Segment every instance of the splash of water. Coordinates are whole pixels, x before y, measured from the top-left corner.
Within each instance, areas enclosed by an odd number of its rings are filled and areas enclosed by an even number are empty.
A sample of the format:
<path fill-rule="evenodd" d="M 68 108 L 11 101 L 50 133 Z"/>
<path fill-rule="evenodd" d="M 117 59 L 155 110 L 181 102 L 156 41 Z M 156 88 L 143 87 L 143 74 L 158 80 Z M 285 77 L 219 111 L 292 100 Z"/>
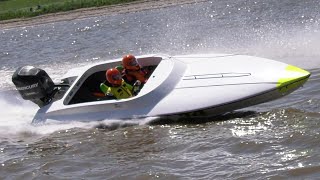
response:
<path fill-rule="evenodd" d="M 0 136 L 3 138 L 7 138 L 15 136 L 40 136 L 74 128 L 90 129 L 91 128 L 100 128 L 107 129 L 111 130 L 123 127 L 138 125 L 144 125 L 154 121 L 159 118 L 153 117 L 141 119 L 120 120 L 118 119 L 106 119 L 102 121 L 86 122 L 67 121 L 65 122 L 49 120 L 45 124 L 41 125 L 32 125 L 31 123 L 34 116 L 38 108 L 36 105 L 28 101 L 22 100 L 17 94 L 15 95 L 11 92 L 0 93 L 0 113 L 2 117 L 0 120 Z"/>

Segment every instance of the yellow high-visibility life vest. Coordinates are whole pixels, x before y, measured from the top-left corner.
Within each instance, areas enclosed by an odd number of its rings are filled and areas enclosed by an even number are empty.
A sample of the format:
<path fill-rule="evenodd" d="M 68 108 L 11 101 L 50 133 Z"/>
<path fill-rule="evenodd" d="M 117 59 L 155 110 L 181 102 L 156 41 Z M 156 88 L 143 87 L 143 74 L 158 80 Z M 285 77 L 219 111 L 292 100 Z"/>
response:
<path fill-rule="evenodd" d="M 100 88 L 102 92 L 106 95 L 112 96 L 112 95 L 116 97 L 116 99 L 124 99 L 129 98 L 133 96 L 132 92 L 133 88 L 130 84 L 126 83 L 123 79 L 122 82 L 121 86 L 117 87 L 110 87 L 106 85 L 103 83 L 100 84 Z"/>

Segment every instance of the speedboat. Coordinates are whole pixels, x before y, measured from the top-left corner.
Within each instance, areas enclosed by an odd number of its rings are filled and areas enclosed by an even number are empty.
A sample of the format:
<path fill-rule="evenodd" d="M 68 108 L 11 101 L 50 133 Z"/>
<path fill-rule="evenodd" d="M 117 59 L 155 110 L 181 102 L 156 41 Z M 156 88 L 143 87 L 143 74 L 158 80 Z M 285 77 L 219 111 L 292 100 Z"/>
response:
<path fill-rule="evenodd" d="M 193 115 L 207 115 L 214 116 L 277 99 L 290 93 L 302 86 L 310 76 L 309 72 L 294 66 L 268 59 L 244 55 L 220 54 L 194 54 L 177 56 L 159 55 L 145 55 L 137 57 L 137 61 L 142 66 L 149 69 L 148 80 L 137 95 L 131 98 L 118 100 L 107 96 L 103 97 L 94 95 L 100 91 L 99 87 L 100 83 L 105 81 L 105 73 L 107 69 L 121 65 L 121 59 L 108 60 L 83 67 L 69 70 L 65 75 L 61 77 L 61 81 L 54 83 L 44 70 L 30 66 L 19 67 L 13 75 L 12 80 L 23 99 L 30 100 L 40 106 L 32 122 L 37 123 L 49 120 L 66 121 L 96 121 L 110 119 L 126 119 L 152 117 L 163 117 Z"/>

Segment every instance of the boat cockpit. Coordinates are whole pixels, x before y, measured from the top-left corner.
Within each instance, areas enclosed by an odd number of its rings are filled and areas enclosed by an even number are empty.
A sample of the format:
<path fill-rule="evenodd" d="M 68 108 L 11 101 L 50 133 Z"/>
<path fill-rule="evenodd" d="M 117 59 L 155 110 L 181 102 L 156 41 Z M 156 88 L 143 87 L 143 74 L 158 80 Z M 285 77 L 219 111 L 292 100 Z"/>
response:
<path fill-rule="evenodd" d="M 121 61 L 116 61 L 111 63 L 105 63 L 94 66 L 85 71 L 81 77 L 77 81 L 75 85 L 74 85 L 64 101 L 64 104 L 68 105 L 88 102 L 115 99 L 114 97 L 110 96 L 101 96 L 102 93 L 100 89 L 100 84 L 104 82 L 108 85 L 106 81 L 106 69 L 113 68 L 117 66 L 121 66 Z M 161 61 L 163 57 L 158 57 L 152 56 L 154 57 L 143 57 L 137 59 L 138 63 L 145 69 L 148 71 L 147 78 L 150 77 L 153 72 Z"/>

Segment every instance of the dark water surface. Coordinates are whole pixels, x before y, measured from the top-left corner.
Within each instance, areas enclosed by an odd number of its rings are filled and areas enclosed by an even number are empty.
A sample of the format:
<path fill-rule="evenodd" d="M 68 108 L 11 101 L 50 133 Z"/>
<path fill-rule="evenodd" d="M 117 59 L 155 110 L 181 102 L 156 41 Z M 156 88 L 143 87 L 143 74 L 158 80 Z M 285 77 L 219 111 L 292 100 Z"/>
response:
<path fill-rule="evenodd" d="M 320 0 L 307 0 L 303 1 L 293 0 L 246 0 L 230 1 L 215 1 L 109 16 L 101 16 L 92 18 L 46 24 L 30 27 L 0 30 L 0 179 L 227 179 L 318 179 L 320 175 L 320 126 L 319 122 L 320 118 Z M 221 53 L 246 54 L 274 59 L 307 69 L 313 74 L 304 87 L 279 100 L 246 109 L 213 119 L 186 119 L 180 122 L 170 122 L 155 118 L 123 121 L 114 119 L 102 122 L 82 123 L 78 122 L 66 123 L 53 123 L 42 126 L 32 126 L 30 123 L 37 107 L 31 103 L 23 101 L 15 92 L 11 79 L 12 72 L 21 65 L 32 65 L 45 69 L 54 80 L 71 68 L 108 59 L 117 58 L 127 53 L 139 54 L 162 53 L 171 55 L 214 52 Z"/>

